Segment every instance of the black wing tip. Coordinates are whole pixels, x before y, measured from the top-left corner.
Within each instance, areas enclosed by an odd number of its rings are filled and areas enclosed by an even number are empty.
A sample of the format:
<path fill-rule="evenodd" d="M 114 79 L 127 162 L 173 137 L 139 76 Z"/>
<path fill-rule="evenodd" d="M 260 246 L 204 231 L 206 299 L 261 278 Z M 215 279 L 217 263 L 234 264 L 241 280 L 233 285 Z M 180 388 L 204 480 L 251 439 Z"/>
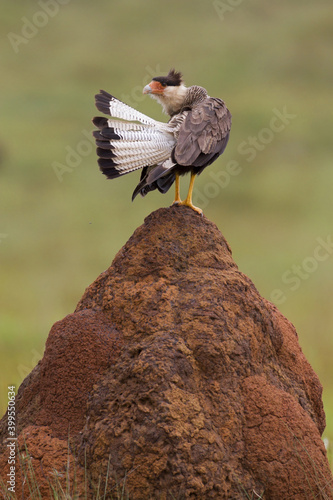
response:
<path fill-rule="evenodd" d="M 96 139 L 95 142 L 96 146 L 103 149 L 113 149 L 115 148 L 114 145 L 111 144 L 110 141 L 100 140 Z"/>
<path fill-rule="evenodd" d="M 99 157 L 98 160 L 98 165 L 102 168 L 116 168 L 116 163 L 110 158 L 108 159 Z"/>
<path fill-rule="evenodd" d="M 123 101 L 120 100 L 114 96 L 107 92 L 103 90 L 100 90 L 100 93 L 95 95 L 95 105 L 98 110 L 106 114 L 110 115 L 110 109 L 109 109 L 111 100 L 112 101 L 116 101 L 120 102 L 124 105 Z"/>
<path fill-rule="evenodd" d="M 100 90 L 100 93 L 95 95 L 95 105 L 98 110 L 106 114 L 110 115 L 110 111 L 109 106 L 110 108 L 110 102 L 116 98 L 104 90 Z"/>
<path fill-rule="evenodd" d="M 116 156 L 112 149 L 110 148 L 110 144 L 109 147 L 97 147 L 96 151 L 97 155 L 99 158 L 110 159 L 115 158 Z"/>
<path fill-rule="evenodd" d="M 115 170 L 109 169 L 105 170 L 107 169 L 100 168 L 100 170 L 107 178 L 108 179 L 115 179 L 119 177 L 120 177 L 121 174 Z"/>
<path fill-rule="evenodd" d="M 115 133 L 113 127 L 109 127 L 111 128 L 105 128 L 101 131 L 101 135 L 104 139 L 113 140 L 120 140 L 121 138 L 121 136 L 120 135 Z"/>
<path fill-rule="evenodd" d="M 137 185 L 133 192 L 131 200 L 133 202 L 136 197 L 139 193 L 143 196 L 145 195 L 143 194 L 142 193 L 142 189 L 145 184 L 145 180 L 143 180 Z"/>
<path fill-rule="evenodd" d="M 95 96 L 95 105 L 98 110 L 103 113 L 106 114 L 110 115 L 110 110 L 109 108 L 110 100 L 99 94 Z"/>
<path fill-rule="evenodd" d="M 117 98 L 115 98 L 115 97 L 106 91 L 101 89 L 98 94 L 95 95 L 95 99 L 102 99 L 106 100 L 111 101 Z"/>
<path fill-rule="evenodd" d="M 119 140 L 121 139 L 120 135 L 119 135 L 114 132 L 114 128 L 110 127 L 111 128 L 105 128 L 101 130 L 95 130 L 91 133 L 97 142 L 97 140 L 102 141 L 106 141 L 104 142 L 110 143 L 110 140 Z"/>
<path fill-rule="evenodd" d="M 115 96 L 113 96 L 109 93 L 106 91 L 102 89 L 99 90 L 100 94 L 104 95 L 109 98 L 111 99 Z"/>
<path fill-rule="evenodd" d="M 92 118 L 92 123 L 99 129 L 101 130 L 106 127 L 108 127 L 108 119 L 104 117 L 97 117 L 99 116 Z"/>
<path fill-rule="evenodd" d="M 98 158 L 98 163 L 100 171 L 109 179 L 114 179 L 119 177 L 123 175 L 123 172 L 117 169 L 116 165 L 113 161 L 112 159 L 100 158 Z"/>
<path fill-rule="evenodd" d="M 94 130 L 92 133 L 92 134 L 95 139 L 102 140 L 106 140 L 102 135 L 100 130 Z"/>

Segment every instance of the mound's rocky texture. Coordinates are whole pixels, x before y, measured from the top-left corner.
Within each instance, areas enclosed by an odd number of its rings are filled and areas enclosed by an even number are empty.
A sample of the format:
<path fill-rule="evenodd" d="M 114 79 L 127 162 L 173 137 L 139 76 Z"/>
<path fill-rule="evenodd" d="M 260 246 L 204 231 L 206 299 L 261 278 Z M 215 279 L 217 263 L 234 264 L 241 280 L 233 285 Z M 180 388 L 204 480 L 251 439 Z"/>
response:
<path fill-rule="evenodd" d="M 232 258 L 229 246 L 214 224 L 183 206 L 159 210 L 148 217 L 117 255 L 112 265 L 86 291 L 75 312 L 53 326 L 47 341 L 44 357 L 20 387 L 17 402 L 19 440 L 18 446 L 22 451 L 26 440 L 37 480 L 42 486 L 44 499 L 50 495 L 47 482 L 55 471 L 63 488 L 73 489 L 76 482 L 79 495 L 83 495 L 85 480 L 91 484 L 87 496 L 93 498 L 98 487 L 110 499 L 125 481 L 130 499 L 230 499 L 261 498 L 267 500 L 321 498 L 332 498 L 332 479 L 321 437 L 325 424 L 320 383 L 300 349 L 295 329 L 272 304 L 261 297 L 251 281 L 239 271 Z M 5 480 L 8 452 L 3 444 L 0 466 Z M 0 426 L 2 440 L 6 437 L 6 415 Z M 20 499 L 22 484 L 18 478 L 17 491 Z"/>

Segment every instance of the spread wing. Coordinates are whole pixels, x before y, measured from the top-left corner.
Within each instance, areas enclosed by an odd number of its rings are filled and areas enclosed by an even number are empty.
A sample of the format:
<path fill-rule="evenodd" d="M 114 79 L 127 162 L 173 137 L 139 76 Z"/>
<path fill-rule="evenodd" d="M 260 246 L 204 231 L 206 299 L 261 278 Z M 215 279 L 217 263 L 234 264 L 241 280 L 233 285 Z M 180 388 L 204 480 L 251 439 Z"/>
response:
<path fill-rule="evenodd" d="M 179 131 L 179 135 L 177 143 L 173 151 L 172 158 L 179 166 L 192 166 L 199 167 L 200 171 L 215 160 L 218 156 L 222 154 L 228 142 L 231 125 L 231 114 L 221 99 L 209 97 L 192 108 L 188 113 Z"/>

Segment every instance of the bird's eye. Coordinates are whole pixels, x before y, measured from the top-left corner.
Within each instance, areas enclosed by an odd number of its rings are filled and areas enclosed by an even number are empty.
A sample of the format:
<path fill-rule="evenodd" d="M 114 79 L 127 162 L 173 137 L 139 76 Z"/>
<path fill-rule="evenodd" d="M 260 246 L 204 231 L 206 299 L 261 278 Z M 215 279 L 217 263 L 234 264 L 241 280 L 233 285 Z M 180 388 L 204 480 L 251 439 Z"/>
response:
<path fill-rule="evenodd" d="M 165 87 L 168 85 L 165 83 L 161 83 L 162 86 Z"/>

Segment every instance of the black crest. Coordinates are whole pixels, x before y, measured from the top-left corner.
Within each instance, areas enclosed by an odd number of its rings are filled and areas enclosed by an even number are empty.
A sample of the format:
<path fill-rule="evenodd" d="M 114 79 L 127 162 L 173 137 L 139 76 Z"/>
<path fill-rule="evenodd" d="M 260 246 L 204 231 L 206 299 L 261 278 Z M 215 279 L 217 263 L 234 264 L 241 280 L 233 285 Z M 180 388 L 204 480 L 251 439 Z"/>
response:
<path fill-rule="evenodd" d="M 162 85 L 171 86 L 180 86 L 183 81 L 181 72 L 176 72 L 175 69 L 171 69 L 168 74 L 167 76 L 155 77 L 154 76 L 153 81 L 157 81 L 161 83 Z"/>

